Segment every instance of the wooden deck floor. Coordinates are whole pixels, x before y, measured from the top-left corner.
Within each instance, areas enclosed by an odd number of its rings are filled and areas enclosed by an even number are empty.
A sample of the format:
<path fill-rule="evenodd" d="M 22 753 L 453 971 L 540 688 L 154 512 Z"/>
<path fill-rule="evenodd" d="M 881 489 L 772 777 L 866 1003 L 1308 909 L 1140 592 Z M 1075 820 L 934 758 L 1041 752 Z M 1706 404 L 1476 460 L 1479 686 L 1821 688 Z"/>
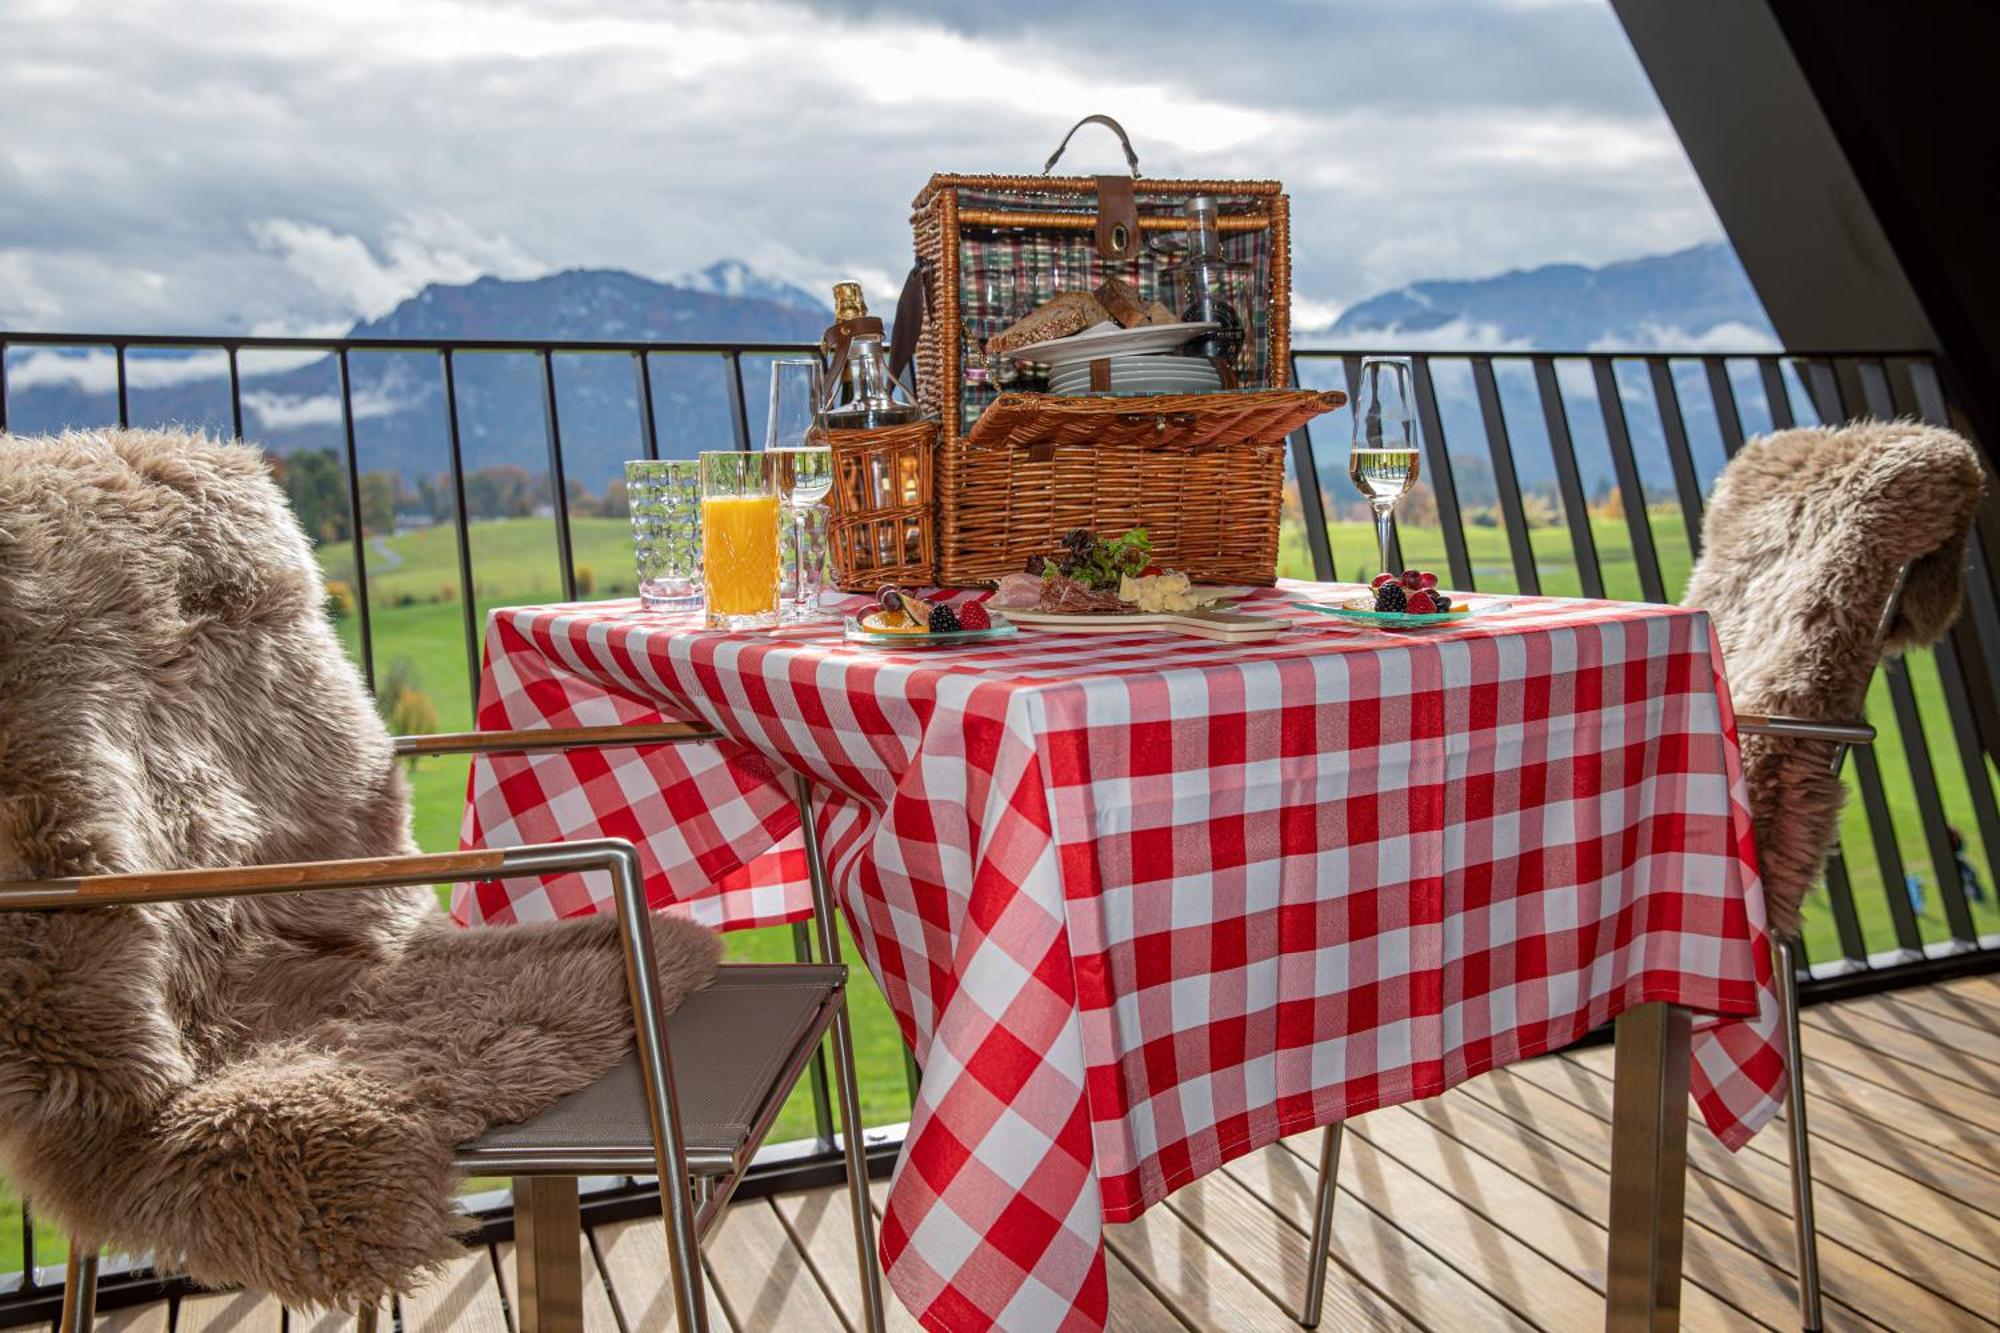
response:
<path fill-rule="evenodd" d="M 1352 1123 L 1344 1157 L 1325 1330 L 1589 1329 L 1601 1326 L 1610 1098 L 1608 1047 L 1486 1075 L 1436 1101 L 1377 1112 Z M 2000 981 L 1984 977 L 1809 1010 L 1807 1044 L 1828 1328 L 1913 1331 L 2000 1328 Z M 1113 1327 L 1146 1332 L 1292 1329 L 1306 1258 L 1316 1134 L 1275 1146 L 1196 1183 L 1109 1237 Z M 1734 1157 L 1696 1128 L 1691 1134 L 1684 1326 L 1692 1330 L 1795 1329 L 1785 1138 L 1775 1126 Z M 853 1329 L 858 1289 L 842 1195 L 830 1190 L 738 1204 L 706 1248 L 713 1327 L 742 1333 Z M 587 1333 L 665 1333 L 671 1319 L 660 1289 L 666 1250 L 657 1222 L 601 1227 L 585 1237 Z M 472 1251 L 451 1275 L 398 1305 L 404 1333 L 510 1333 L 511 1252 Z M 303 1333 L 273 1302 L 225 1293 L 111 1313 L 100 1322 L 114 1333 Z M 892 1300 L 891 1329 L 918 1327 Z"/>

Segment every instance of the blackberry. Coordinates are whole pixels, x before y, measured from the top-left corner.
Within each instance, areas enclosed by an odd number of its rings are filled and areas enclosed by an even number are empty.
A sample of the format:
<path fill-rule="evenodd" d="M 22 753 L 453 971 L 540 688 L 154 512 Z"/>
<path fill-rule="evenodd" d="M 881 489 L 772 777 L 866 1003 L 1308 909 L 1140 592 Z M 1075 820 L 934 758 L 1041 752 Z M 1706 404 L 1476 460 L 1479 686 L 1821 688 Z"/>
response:
<path fill-rule="evenodd" d="M 1031 575 L 1041 576 L 1045 573 L 1047 562 L 1044 556 L 1037 554 L 1029 557 L 1026 563 L 1025 572 Z"/>
<path fill-rule="evenodd" d="M 927 628 L 932 634 L 957 632 L 961 630 L 961 623 L 955 610 L 948 606 L 938 606 L 932 611 Z"/>
<path fill-rule="evenodd" d="M 1377 590 L 1375 609 L 1379 612 L 1402 612 L 1406 610 L 1408 601 L 1408 592 L 1400 583 L 1392 582 Z"/>
<path fill-rule="evenodd" d="M 1441 613 L 1452 609 L 1452 602 L 1448 595 L 1440 589 L 1433 588 L 1428 589 L 1435 601 L 1437 611 Z"/>

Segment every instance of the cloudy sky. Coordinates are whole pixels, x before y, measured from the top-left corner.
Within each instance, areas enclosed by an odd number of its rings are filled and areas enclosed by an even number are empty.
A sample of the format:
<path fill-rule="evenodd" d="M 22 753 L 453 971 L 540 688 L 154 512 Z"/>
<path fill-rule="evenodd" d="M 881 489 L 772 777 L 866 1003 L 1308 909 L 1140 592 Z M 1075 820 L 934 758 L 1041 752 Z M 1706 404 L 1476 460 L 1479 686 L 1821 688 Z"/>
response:
<path fill-rule="evenodd" d="M 614 266 L 665 279 L 728 257 L 813 287 L 856 274 L 886 299 L 909 264 L 908 201 L 933 170 L 1034 171 L 1071 121 L 1092 110 L 1122 119 L 1149 175 L 1278 176 L 1293 193 L 1299 324 L 1325 324 L 1345 305 L 1410 279 L 1473 276 L 1551 261 L 1605 262 L 1719 238 L 1721 231 L 1605 0 L 1216 0 L 783 3 L 779 0 L 120 0 L 8 0 L 0 6 L 0 329 L 329 333 L 383 312 L 427 282 Z M 1108 135 L 1086 129 L 1066 160 L 1084 172 L 1120 165 Z"/>

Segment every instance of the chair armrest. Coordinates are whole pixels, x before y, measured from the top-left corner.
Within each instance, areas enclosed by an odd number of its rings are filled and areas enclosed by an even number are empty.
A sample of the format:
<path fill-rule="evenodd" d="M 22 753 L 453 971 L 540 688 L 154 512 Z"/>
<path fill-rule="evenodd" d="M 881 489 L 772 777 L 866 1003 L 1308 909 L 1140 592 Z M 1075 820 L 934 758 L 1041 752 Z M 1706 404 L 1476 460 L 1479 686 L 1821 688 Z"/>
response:
<path fill-rule="evenodd" d="M 1736 719 L 1738 735 L 1762 736 L 1824 741 L 1845 745 L 1871 745 L 1876 737 L 1876 730 L 1867 723 L 1835 723 L 1786 717 L 1739 714 Z"/>
<path fill-rule="evenodd" d="M 700 723 L 665 722 L 624 725 L 430 734 L 394 738 L 395 754 L 411 758 L 460 754 L 533 753 L 585 748 L 614 748 L 632 746 L 687 743 L 723 739 L 721 733 Z"/>
<path fill-rule="evenodd" d="M 596 839 L 499 849 L 270 865 L 121 873 L 32 881 L 0 881 L 0 910 L 74 909 L 311 891 L 379 888 L 508 876 L 598 870 L 638 880 L 637 851 L 624 839 Z"/>

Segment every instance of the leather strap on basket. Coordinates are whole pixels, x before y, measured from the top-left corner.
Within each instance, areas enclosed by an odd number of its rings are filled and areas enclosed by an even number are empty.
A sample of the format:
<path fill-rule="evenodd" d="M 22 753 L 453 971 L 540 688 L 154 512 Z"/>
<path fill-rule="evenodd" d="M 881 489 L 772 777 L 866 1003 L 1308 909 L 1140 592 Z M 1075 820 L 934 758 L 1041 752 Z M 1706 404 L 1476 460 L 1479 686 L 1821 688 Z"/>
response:
<path fill-rule="evenodd" d="M 901 380 L 914 359 L 925 320 L 927 302 L 921 264 L 912 267 L 901 292 L 895 311 L 889 354 L 889 372 L 893 378 Z"/>
<path fill-rule="evenodd" d="M 1041 174 L 1048 175 L 1062 155 L 1075 132 L 1087 124 L 1097 123 L 1106 126 L 1117 136 L 1133 178 L 1141 176 L 1138 159 L 1126 133 L 1118 122 L 1110 116 L 1102 114 L 1091 114 L 1078 121 L 1064 136 L 1058 146 L 1045 163 Z"/>
<path fill-rule="evenodd" d="M 1042 175 L 1049 175 L 1076 131 L 1089 123 L 1103 124 L 1117 136 L 1131 172 L 1130 178 L 1101 175 L 1097 177 L 1098 213 L 1095 232 L 1096 251 L 1101 258 L 1112 261 L 1128 260 L 1138 255 L 1141 239 L 1136 199 L 1132 181 L 1140 176 L 1139 162 L 1126 133 L 1116 120 L 1104 114 L 1091 114 L 1074 124 L 1043 166 Z"/>
<path fill-rule="evenodd" d="M 1106 358 L 1094 358 L 1089 362 L 1090 384 L 1091 389 L 1096 392 L 1107 392 L 1112 388 L 1110 361 Z"/>
<path fill-rule="evenodd" d="M 1098 176 L 1098 212 L 1095 235 L 1097 254 L 1110 262 L 1129 259 L 1137 256 L 1141 237 L 1135 192 L 1132 177 Z"/>
<path fill-rule="evenodd" d="M 819 346 L 822 369 L 830 375 L 835 374 L 845 364 L 850 345 L 854 337 L 866 334 L 881 336 L 884 330 L 883 322 L 879 317 L 867 316 L 859 319 L 838 322 L 827 329 L 822 336 Z"/>

